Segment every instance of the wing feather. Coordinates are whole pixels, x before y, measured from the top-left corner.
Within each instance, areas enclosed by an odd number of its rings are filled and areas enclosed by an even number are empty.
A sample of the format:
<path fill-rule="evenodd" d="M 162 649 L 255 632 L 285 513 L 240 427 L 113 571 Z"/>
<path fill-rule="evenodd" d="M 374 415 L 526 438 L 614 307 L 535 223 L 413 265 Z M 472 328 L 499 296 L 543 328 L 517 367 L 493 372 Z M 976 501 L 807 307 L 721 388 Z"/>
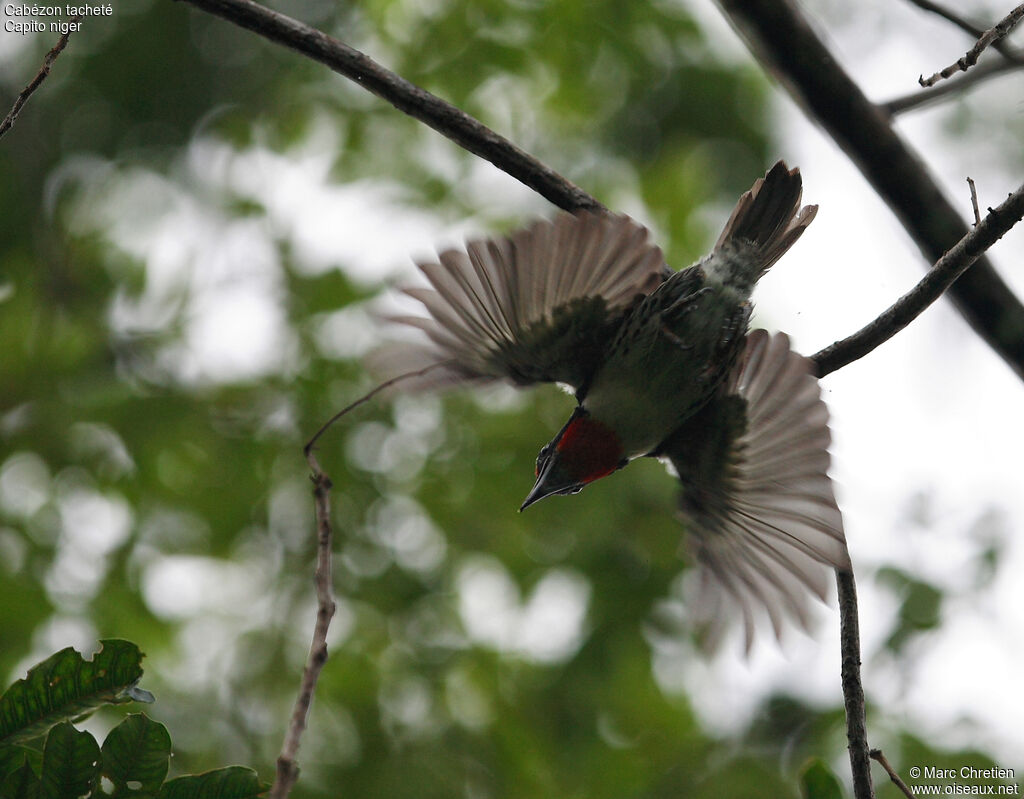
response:
<path fill-rule="evenodd" d="M 385 348 L 371 355 L 371 366 L 384 374 L 425 367 L 433 363 L 449 363 L 430 378 L 414 381 L 411 387 L 428 388 L 460 382 L 507 379 L 520 384 L 547 381 L 563 382 L 578 388 L 589 379 L 616 323 L 637 298 L 652 292 L 668 273 L 661 250 L 650 242 L 648 230 L 626 216 L 598 212 L 562 213 L 550 221 L 538 221 L 505 237 L 467 242 L 466 248 L 441 251 L 437 259 L 417 263 L 430 286 L 404 289 L 406 294 L 422 303 L 428 316 L 393 316 L 391 320 L 420 329 L 429 341 L 421 345 Z"/>
<path fill-rule="evenodd" d="M 744 351 L 723 392 L 672 436 L 661 451 L 671 459 L 682 484 L 681 509 L 689 529 L 688 544 L 699 569 L 694 615 L 706 628 L 712 643 L 725 631 L 724 619 L 739 612 L 743 619 L 746 647 L 752 646 L 758 618 L 766 615 L 778 638 L 788 617 L 807 629 L 811 619 L 809 597 L 825 598 L 831 570 L 851 567 L 841 518 L 828 472 L 830 438 L 827 413 L 810 361 L 790 350 L 788 336 L 757 331 L 749 334 Z"/>

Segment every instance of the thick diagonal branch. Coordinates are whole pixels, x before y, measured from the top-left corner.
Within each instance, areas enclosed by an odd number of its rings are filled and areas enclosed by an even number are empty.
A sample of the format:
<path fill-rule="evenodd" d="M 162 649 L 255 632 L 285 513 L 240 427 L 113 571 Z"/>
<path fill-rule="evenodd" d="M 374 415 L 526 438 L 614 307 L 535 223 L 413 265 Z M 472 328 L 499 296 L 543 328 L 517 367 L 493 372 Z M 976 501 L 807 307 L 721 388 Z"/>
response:
<path fill-rule="evenodd" d="M 893 128 L 891 117 L 868 100 L 790 0 L 718 0 L 722 8 L 766 67 L 779 78 L 815 121 L 822 125 L 852 160 L 899 219 L 931 265 L 968 232 L 967 224 L 946 198 L 920 158 Z M 950 290 L 950 296 L 970 326 L 1024 379 L 1024 307 L 983 256 Z M 856 229 L 851 219 L 850 242 L 870 233 Z"/>
<path fill-rule="evenodd" d="M 561 208 L 568 210 L 603 208 L 595 198 L 468 114 L 383 67 L 361 52 L 313 28 L 249 0 L 184 0 L 192 5 L 253 31 L 266 38 L 303 54 L 356 82 L 403 112 L 423 122 L 471 152 L 487 160 Z"/>

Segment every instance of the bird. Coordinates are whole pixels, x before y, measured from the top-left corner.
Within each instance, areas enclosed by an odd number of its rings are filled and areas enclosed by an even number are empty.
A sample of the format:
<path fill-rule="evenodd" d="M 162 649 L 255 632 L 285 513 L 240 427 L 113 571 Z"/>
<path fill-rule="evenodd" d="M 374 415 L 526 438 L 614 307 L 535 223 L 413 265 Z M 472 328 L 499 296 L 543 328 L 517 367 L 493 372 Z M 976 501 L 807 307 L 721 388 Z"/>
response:
<path fill-rule="evenodd" d="M 408 389 L 420 391 L 504 381 L 520 387 L 552 382 L 568 387 L 577 402 L 565 424 L 540 451 L 535 463 L 535 481 L 520 510 L 553 495 L 571 495 L 647 456 L 661 459 L 680 482 L 679 515 L 697 578 L 691 614 L 708 641 L 720 641 L 733 617 L 741 617 L 748 654 L 764 615 L 780 641 L 788 619 L 810 630 L 812 596 L 825 600 L 831 571 L 851 568 L 843 522 L 829 474 L 829 418 L 812 361 L 794 351 L 786 334 L 749 329 L 754 285 L 801 236 L 816 216 L 817 205 L 801 206 L 803 187 L 800 171 L 779 160 L 740 197 L 710 254 L 684 270 L 672 271 L 647 228 L 627 216 L 606 211 L 563 212 L 502 236 L 473 240 L 416 264 L 430 286 L 403 289 L 423 306 L 427 315 L 391 315 L 388 320 L 419 329 L 421 340 L 380 349 L 372 359 L 376 369 L 408 380 Z"/>

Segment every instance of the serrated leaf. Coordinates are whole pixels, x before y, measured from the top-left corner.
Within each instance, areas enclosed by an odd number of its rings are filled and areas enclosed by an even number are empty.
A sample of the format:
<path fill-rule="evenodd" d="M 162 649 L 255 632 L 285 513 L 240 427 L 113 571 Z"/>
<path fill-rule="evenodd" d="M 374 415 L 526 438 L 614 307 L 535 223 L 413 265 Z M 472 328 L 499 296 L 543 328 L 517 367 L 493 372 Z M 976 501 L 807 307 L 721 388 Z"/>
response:
<path fill-rule="evenodd" d="M 27 762 L 0 782 L 0 795 L 5 799 L 37 799 L 40 795 L 40 780 Z"/>
<path fill-rule="evenodd" d="M 833 772 L 822 760 L 816 758 L 809 761 L 805 766 L 800 776 L 801 792 L 804 799 L 843 799 L 843 794 L 840 782 Z"/>
<path fill-rule="evenodd" d="M 231 766 L 201 774 L 181 777 L 165 783 L 159 794 L 157 799 L 248 799 L 266 792 L 270 786 L 266 783 L 261 783 L 255 771 L 246 767 L 238 766 Z"/>
<path fill-rule="evenodd" d="M 136 645 L 122 640 L 113 639 L 101 641 L 102 649 L 90 660 L 86 660 L 71 647 L 64 649 L 30 669 L 27 676 L 13 684 L 0 698 L 0 744 L 20 743 L 42 735 L 57 723 L 85 715 L 106 704 L 124 703 L 134 698 L 132 691 L 142 676 L 141 660 L 143 656 Z"/>
<path fill-rule="evenodd" d="M 103 774 L 109 778 L 118 791 L 127 791 L 131 782 L 131 789 L 156 794 L 166 777 L 171 749 L 171 740 L 167 730 L 163 725 L 150 719 L 144 714 L 131 714 L 108 734 L 101 749 Z"/>
<path fill-rule="evenodd" d="M 100 748 L 91 734 L 78 730 L 69 722 L 63 722 L 54 726 L 49 733 L 44 747 L 40 797 L 47 799 L 69 799 L 88 795 L 95 789 L 100 777 Z"/>

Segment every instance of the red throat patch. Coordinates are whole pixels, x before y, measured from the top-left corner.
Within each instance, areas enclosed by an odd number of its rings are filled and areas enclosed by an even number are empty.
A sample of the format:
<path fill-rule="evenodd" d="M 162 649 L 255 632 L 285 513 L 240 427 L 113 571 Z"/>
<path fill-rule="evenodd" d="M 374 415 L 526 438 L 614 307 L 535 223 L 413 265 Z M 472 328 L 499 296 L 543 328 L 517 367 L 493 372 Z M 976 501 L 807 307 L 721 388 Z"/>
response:
<path fill-rule="evenodd" d="M 624 456 L 621 441 L 615 432 L 606 425 L 586 415 L 581 415 L 570 423 L 556 445 L 556 449 L 565 468 L 573 477 L 584 483 L 589 483 L 616 471 Z"/>

